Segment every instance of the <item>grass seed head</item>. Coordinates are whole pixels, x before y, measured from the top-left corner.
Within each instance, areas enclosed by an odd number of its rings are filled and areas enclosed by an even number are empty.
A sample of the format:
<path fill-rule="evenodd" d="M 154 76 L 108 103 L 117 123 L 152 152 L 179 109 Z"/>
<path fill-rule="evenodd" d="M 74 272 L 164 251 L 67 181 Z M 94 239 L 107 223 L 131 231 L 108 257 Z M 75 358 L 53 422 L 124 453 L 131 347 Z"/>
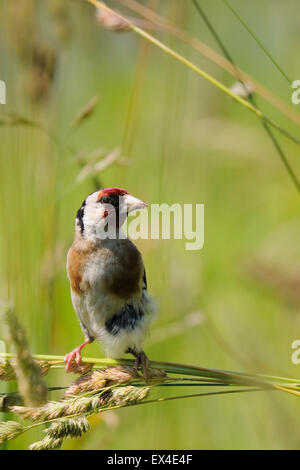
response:
<path fill-rule="evenodd" d="M 89 374 L 83 376 L 76 380 L 67 390 L 65 394 L 66 397 L 77 395 L 80 395 L 87 392 L 95 392 L 99 391 L 104 388 L 109 387 L 113 385 L 121 385 L 129 383 L 140 377 L 137 372 L 133 367 L 127 366 L 116 366 L 114 367 L 109 367 L 100 369 L 96 369 Z"/>
<path fill-rule="evenodd" d="M 142 387 L 126 386 L 124 387 L 118 387 L 112 390 L 111 396 L 110 396 L 108 401 L 109 405 L 120 406 L 132 405 L 137 403 L 141 401 L 148 396 L 149 392 L 149 387 Z"/>
<path fill-rule="evenodd" d="M 15 380 L 16 378 L 14 369 L 11 363 L 7 360 L 0 358 L 0 380 L 5 381 Z"/>
<path fill-rule="evenodd" d="M 49 436 L 55 439 L 69 437 L 79 437 L 90 429 L 89 423 L 85 417 L 78 417 L 74 418 L 62 418 L 51 424 L 49 428 L 44 432 Z"/>
<path fill-rule="evenodd" d="M 4 442 L 8 440 L 13 439 L 17 437 L 24 432 L 24 428 L 21 424 L 14 421 L 8 421 L 6 422 L 0 422 L 0 445 Z"/>
<path fill-rule="evenodd" d="M 88 373 L 93 369 L 94 365 L 93 363 L 82 363 L 78 365 L 77 363 L 73 361 L 70 366 L 69 371 L 70 372 L 77 373 L 81 375 L 84 375 Z"/>
<path fill-rule="evenodd" d="M 52 450 L 59 449 L 63 443 L 63 439 L 62 438 L 56 439 L 49 436 L 45 436 L 45 438 L 32 444 L 29 446 L 29 450 Z"/>
<path fill-rule="evenodd" d="M 28 419 L 34 422 L 39 422 L 46 421 L 58 418 L 64 415 L 64 411 L 66 406 L 64 402 L 50 402 L 40 407 L 33 407 L 13 406 L 9 409 L 24 419 Z"/>
<path fill-rule="evenodd" d="M 64 438 L 74 438 L 82 436 L 86 432 L 90 429 L 89 424 L 86 418 L 82 417 L 78 417 L 74 418 L 65 418 L 59 419 L 51 424 L 48 428 L 44 431 L 46 435 L 41 441 L 36 442 L 29 447 L 30 450 L 48 450 L 57 449 L 61 447 Z"/>
<path fill-rule="evenodd" d="M 46 402 L 48 389 L 42 378 L 42 369 L 38 363 L 33 358 L 30 351 L 25 333 L 11 305 L 9 304 L 4 306 L 4 320 L 8 330 L 8 338 L 16 350 L 16 358 L 15 371 L 18 383 L 19 389 L 24 399 L 25 403 L 31 406 L 38 406 Z"/>

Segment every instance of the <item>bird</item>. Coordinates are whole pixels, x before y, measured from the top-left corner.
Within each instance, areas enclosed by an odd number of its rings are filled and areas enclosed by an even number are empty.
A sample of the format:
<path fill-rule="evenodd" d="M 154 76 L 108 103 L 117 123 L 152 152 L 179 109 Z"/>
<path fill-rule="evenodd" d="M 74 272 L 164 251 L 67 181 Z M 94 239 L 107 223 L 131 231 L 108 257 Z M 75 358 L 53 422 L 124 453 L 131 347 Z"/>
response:
<path fill-rule="evenodd" d="M 149 366 L 149 360 L 142 348 L 142 344 L 151 324 L 156 316 L 157 310 L 155 300 L 148 294 L 145 266 L 140 252 L 130 239 L 126 237 L 122 227 L 129 213 L 146 208 L 147 204 L 131 195 L 127 190 L 116 187 L 110 187 L 97 190 L 86 197 L 76 214 L 74 240 L 67 253 L 67 274 L 70 282 L 71 300 L 79 321 L 84 337 L 84 342 L 65 356 L 66 372 L 71 371 L 73 360 L 80 366 L 81 360 L 81 350 L 88 344 L 96 340 L 103 345 L 107 356 L 114 358 L 120 357 L 125 353 L 131 353 L 135 358 L 136 371 L 141 367 L 143 375 L 146 379 Z"/>

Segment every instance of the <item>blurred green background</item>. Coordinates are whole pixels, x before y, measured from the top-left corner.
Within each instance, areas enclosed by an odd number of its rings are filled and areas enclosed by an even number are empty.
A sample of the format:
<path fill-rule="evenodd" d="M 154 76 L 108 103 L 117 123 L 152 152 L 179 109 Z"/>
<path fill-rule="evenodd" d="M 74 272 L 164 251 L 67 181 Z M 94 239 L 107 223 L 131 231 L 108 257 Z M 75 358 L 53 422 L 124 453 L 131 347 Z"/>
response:
<path fill-rule="evenodd" d="M 200 251 L 185 251 L 185 240 L 140 240 L 136 242 L 144 257 L 150 291 L 158 299 L 160 314 L 145 345 L 145 350 L 151 359 L 187 363 L 209 367 L 298 377 L 300 368 L 291 362 L 291 342 L 300 338 L 300 240 L 299 197 L 259 119 L 184 66 L 134 34 L 109 32 L 96 23 L 94 7 L 83 0 L 2 0 L 0 7 L 0 79 L 5 80 L 7 88 L 7 105 L 0 105 L 0 119 L 12 112 L 39 125 L 0 125 L 0 191 L 1 195 L 0 282 L 1 299 L 12 298 L 35 353 L 63 355 L 81 342 L 82 334 L 71 303 L 65 267 L 67 249 L 72 244 L 75 214 L 87 194 L 95 190 L 95 176 L 102 186 L 120 186 L 149 203 L 203 203 L 205 207 L 205 247 Z M 299 399 L 288 394 L 262 392 L 247 394 L 198 398 L 133 407 L 91 418 L 92 430 L 83 438 L 66 442 L 64 449 L 287 449 L 300 448 Z M 277 0 L 242 2 L 231 2 L 292 79 L 299 79 L 300 5 L 296 0 Z M 237 64 L 291 106 L 291 88 L 221 0 L 199 1 Z M 217 46 L 190 0 L 145 0 L 139 2 L 149 6 L 216 50 Z M 158 37 L 228 86 L 233 85 L 234 79 L 188 46 L 166 32 L 151 31 Z M 101 172 L 79 182 L 77 178 L 82 166 L 102 148 L 105 156 L 118 147 L 123 157 Z M 262 99 L 257 99 L 261 109 L 291 132 L 300 134 L 295 125 Z M 77 127 L 71 126 L 78 111 L 97 94 L 100 99 L 93 114 Z M 299 148 L 278 134 L 278 139 L 300 177 Z M 8 444 L 8 449 L 22 449 L 41 436 L 41 431 L 33 431 Z M 46 380 L 51 386 L 68 384 L 74 377 L 52 370 Z M 96 343 L 85 348 L 85 356 L 100 356 L 104 353 Z M 116 1 L 108 4 L 134 16 Z M 176 393 L 167 388 L 161 395 Z M 180 393 L 191 391 L 181 387 Z"/>

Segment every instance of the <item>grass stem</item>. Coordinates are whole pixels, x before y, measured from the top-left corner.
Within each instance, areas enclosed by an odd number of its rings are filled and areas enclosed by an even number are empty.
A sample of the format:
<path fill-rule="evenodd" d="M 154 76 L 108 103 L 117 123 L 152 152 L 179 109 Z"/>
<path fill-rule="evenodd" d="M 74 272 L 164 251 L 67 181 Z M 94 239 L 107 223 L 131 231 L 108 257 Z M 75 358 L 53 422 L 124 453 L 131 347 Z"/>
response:
<path fill-rule="evenodd" d="M 300 145 L 300 139 L 292 134 L 268 117 L 246 100 L 240 97 L 234 93 L 228 88 L 209 74 L 200 68 L 180 54 L 163 43 L 159 40 L 142 29 L 136 26 L 130 21 L 129 22 L 132 31 L 133 31 L 147 40 L 163 51 L 171 56 L 192 70 L 200 76 L 212 84 L 235 101 L 249 110 L 261 119 L 269 124 L 298 145 Z M 98 8 L 102 8 L 124 20 L 126 20 L 123 16 L 106 6 L 103 2 L 96 0 L 85 0 Z"/>

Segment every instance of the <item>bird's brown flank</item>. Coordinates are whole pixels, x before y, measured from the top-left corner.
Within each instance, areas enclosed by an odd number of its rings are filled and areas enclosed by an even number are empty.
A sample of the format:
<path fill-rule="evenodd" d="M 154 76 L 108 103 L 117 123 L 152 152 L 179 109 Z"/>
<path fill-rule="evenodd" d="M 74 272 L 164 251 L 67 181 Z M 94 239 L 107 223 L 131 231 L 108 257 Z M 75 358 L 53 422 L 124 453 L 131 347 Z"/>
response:
<path fill-rule="evenodd" d="M 77 294 L 81 294 L 89 288 L 88 282 L 82 283 L 82 277 L 88 253 L 86 252 L 81 252 L 75 249 L 71 246 L 68 253 L 67 260 L 67 268 L 71 287 L 73 291 Z M 92 248 L 90 252 L 93 252 Z"/>

